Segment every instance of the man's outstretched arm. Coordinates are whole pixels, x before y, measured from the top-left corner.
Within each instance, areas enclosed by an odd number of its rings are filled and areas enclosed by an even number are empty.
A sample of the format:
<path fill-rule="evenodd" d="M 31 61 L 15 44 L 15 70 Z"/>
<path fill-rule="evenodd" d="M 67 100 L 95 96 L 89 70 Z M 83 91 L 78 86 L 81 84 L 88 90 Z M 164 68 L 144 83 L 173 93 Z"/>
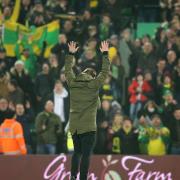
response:
<path fill-rule="evenodd" d="M 103 41 L 101 44 L 100 50 L 103 54 L 102 68 L 101 71 L 97 77 L 95 81 L 96 82 L 96 86 L 100 88 L 104 83 L 104 82 L 107 77 L 110 70 L 110 62 L 108 58 L 109 44 L 107 41 Z"/>
<path fill-rule="evenodd" d="M 80 47 L 76 47 L 76 43 L 72 41 L 73 42 L 68 43 L 69 53 L 66 57 L 65 62 L 65 74 L 68 85 L 70 85 L 71 81 L 75 78 L 75 75 L 72 68 L 73 68 L 74 62 L 74 55 L 77 51 L 79 48 Z"/>

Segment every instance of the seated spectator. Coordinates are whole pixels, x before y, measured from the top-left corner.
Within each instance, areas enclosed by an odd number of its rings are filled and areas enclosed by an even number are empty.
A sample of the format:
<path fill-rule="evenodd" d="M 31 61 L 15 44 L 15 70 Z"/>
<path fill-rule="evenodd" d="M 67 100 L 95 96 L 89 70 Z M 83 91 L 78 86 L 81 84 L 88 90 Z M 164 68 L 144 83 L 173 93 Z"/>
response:
<path fill-rule="evenodd" d="M 152 118 L 152 127 L 148 128 L 146 133 L 144 135 L 140 141 L 145 142 L 146 140 L 148 144 L 147 147 L 148 155 L 163 155 L 167 154 L 168 147 L 170 138 L 170 133 L 168 128 L 164 127 L 161 121 L 161 119 L 159 115 L 154 115 Z"/>
<path fill-rule="evenodd" d="M 44 111 L 38 114 L 35 120 L 35 124 L 37 135 L 37 154 L 55 154 L 56 152 L 56 145 L 58 138 L 58 133 L 59 135 L 62 131 L 62 126 L 60 117 L 53 112 L 54 106 L 53 102 L 51 101 L 47 101 L 44 108 Z"/>
<path fill-rule="evenodd" d="M 113 138 L 113 142 L 115 142 L 116 147 L 113 148 L 118 149 L 119 149 L 121 154 L 137 154 L 139 153 L 138 140 L 138 133 L 133 127 L 132 121 L 127 117 L 124 117 L 122 128 L 116 133 L 115 133 Z"/>

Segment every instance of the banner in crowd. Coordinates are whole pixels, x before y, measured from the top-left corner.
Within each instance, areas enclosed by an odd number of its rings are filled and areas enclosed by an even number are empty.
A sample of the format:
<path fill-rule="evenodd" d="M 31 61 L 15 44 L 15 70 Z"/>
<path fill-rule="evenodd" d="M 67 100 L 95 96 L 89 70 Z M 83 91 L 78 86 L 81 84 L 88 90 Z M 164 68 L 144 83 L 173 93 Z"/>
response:
<path fill-rule="evenodd" d="M 14 22 L 8 21 L 5 22 L 3 26 L 3 44 L 6 50 L 8 56 L 13 57 L 15 56 L 15 47 L 18 42 L 20 36 L 24 37 L 20 40 L 25 44 L 29 44 L 31 45 L 33 49 L 35 54 L 38 55 L 40 54 L 43 47 L 44 42 L 46 42 L 45 57 L 49 57 L 48 56 L 52 47 L 58 42 L 59 28 L 59 21 L 57 20 L 58 21 L 54 21 L 46 25 L 36 28 L 34 27 L 30 29 L 25 26 L 22 25 Z"/>
<path fill-rule="evenodd" d="M 100 155 L 98 156 L 93 156 L 91 161 L 91 165 L 88 176 L 88 180 L 179 180 L 180 178 L 179 164 L 180 164 L 180 156 L 161 156 L 157 157 L 147 156 L 130 156 L 110 155 L 104 156 Z M 55 156 L 37 155 L 31 155 L 27 156 L 0 156 L 0 175 L 1 179 L 6 180 L 15 180 L 13 179 L 22 180 L 69 180 L 70 174 L 70 161 L 71 157 L 64 155 Z M 78 177 L 79 180 L 79 174 Z"/>

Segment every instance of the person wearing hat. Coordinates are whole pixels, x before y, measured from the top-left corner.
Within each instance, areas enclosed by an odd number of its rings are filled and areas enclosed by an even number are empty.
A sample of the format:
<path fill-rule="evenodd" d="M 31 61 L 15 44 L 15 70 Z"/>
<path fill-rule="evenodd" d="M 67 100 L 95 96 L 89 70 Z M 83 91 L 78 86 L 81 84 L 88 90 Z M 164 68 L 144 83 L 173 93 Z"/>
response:
<path fill-rule="evenodd" d="M 172 141 L 171 154 L 179 154 L 180 156 L 180 103 L 179 105 L 176 105 L 175 109 L 174 107 L 173 117 L 175 117 L 171 120 L 173 121 L 172 126 L 170 130 L 171 130 L 171 137 Z"/>
<path fill-rule="evenodd" d="M 65 62 L 65 73 L 67 81 L 70 91 L 70 117 L 69 128 L 72 135 L 74 146 L 74 152 L 72 157 L 71 174 L 71 180 L 76 180 L 78 171 L 80 165 L 80 180 L 86 180 L 88 175 L 88 171 L 90 163 L 90 157 L 94 148 L 95 141 L 96 137 L 96 130 L 97 128 L 96 123 L 96 119 L 97 109 L 100 103 L 99 96 L 99 90 L 106 78 L 108 74 L 110 67 L 110 63 L 108 59 L 108 55 L 109 45 L 107 41 L 101 43 L 100 51 L 103 53 L 102 67 L 101 71 L 97 77 L 95 71 L 91 69 L 87 69 L 83 71 L 83 72 L 76 76 L 75 75 L 72 69 L 73 67 L 74 55 L 79 48 L 75 42 L 71 42 L 68 44 L 69 50 L 69 55 L 67 55 Z"/>

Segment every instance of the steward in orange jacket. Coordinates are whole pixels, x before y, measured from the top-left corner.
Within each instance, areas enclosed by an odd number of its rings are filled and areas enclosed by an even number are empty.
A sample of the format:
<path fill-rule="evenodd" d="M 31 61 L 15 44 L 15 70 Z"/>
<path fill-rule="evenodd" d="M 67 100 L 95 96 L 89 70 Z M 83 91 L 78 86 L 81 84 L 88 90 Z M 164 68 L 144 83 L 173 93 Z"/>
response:
<path fill-rule="evenodd" d="M 23 130 L 21 124 L 14 119 L 5 119 L 0 128 L 0 138 L 1 146 L 3 154 L 8 155 L 22 155 L 27 154 L 27 151 L 23 134 Z"/>

